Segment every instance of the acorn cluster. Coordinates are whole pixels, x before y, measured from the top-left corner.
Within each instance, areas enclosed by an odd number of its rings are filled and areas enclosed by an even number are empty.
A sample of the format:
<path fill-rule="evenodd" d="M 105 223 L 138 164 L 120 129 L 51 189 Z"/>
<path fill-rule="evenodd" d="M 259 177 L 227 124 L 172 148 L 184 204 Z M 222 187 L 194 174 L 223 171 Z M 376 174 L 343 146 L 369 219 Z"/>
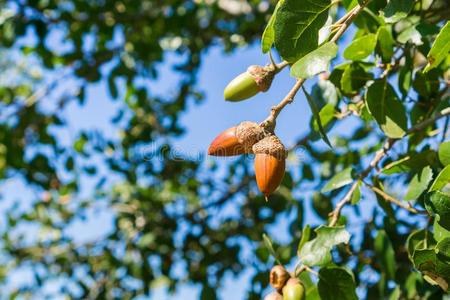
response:
<path fill-rule="evenodd" d="M 305 289 L 301 281 L 296 278 L 291 276 L 283 266 L 277 265 L 272 268 L 270 275 L 269 281 L 272 287 L 276 290 L 266 296 L 263 300 L 303 300 L 305 297 Z"/>
<path fill-rule="evenodd" d="M 286 149 L 276 135 L 268 131 L 258 124 L 253 122 L 245 121 L 238 125 L 230 128 L 222 132 L 211 144 L 208 150 L 208 155 L 219 156 L 230 156 L 254 153 L 255 157 L 254 165 L 257 184 L 261 192 L 267 197 L 277 189 L 283 179 L 285 171 L 285 162 L 287 155 Z"/>

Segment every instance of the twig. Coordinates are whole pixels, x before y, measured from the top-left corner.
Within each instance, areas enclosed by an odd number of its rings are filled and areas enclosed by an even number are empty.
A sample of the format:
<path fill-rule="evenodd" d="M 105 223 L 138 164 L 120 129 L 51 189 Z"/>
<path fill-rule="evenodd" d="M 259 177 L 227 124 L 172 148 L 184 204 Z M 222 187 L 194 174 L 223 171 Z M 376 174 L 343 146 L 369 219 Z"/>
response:
<path fill-rule="evenodd" d="M 306 80 L 304 79 L 299 79 L 291 90 L 284 98 L 280 103 L 275 106 L 272 107 L 270 115 L 261 123 L 261 126 L 273 130 L 275 126 L 276 119 L 279 114 L 285 106 L 293 102 L 294 98 L 298 91 Z"/>
<path fill-rule="evenodd" d="M 384 144 L 382 149 L 378 150 L 367 168 L 363 170 L 358 177 L 359 181 L 365 179 L 370 173 L 378 164 L 381 160 L 399 139 L 388 138 Z M 344 206 L 351 201 L 352 195 L 358 184 L 358 181 L 355 181 L 350 189 L 346 194 L 337 204 L 334 210 L 330 214 L 330 226 L 335 226 L 338 220 L 341 211 Z M 432 117 L 414 126 L 407 131 L 404 137 L 414 132 L 420 131 L 422 130 L 439 119 L 444 117 L 450 115 L 450 108 L 446 108 L 438 112 Z"/>
<path fill-rule="evenodd" d="M 362 182 L 373 191 L 379 195 L 384 199 L 398 206 L 407 210 L 412 213 L 417 214 L 427 214 L 427 212 L 422 210 L 418 210 L 402 201 L 388 194 L 379 188 L 372 185 L 364 181 Z"/>
<path fill-rule="evenodd" d="M 356 16 L 362 11 L 367 4 L 368 0 L 362 5 L 358 5 L 348 13 L 347 12 L 348 17 L 344 20 L 336 34 L 332 37 L 331 42 L 335 42 L 340 38 L 350 25 L 353 21 Z"/>

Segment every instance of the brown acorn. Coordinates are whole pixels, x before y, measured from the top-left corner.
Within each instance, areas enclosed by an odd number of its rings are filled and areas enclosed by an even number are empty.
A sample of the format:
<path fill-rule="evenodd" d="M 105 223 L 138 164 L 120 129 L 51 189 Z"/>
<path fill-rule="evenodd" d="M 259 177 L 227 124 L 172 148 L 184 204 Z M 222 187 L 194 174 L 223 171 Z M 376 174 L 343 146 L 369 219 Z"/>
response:
<path fill-rule="evenodd" d="M 283 296 L 277 292 L 275 291 L 269 294 L 264 297 L 264 300 L 283 300 Z"/>
<path fill-rule="evenodd" d="M 253 151 L 255 154 L 255 172 L 257 184 L 260 190 L 265 195 L 266 199 L 271 193 L 275 191 L 280 184 L 284 176 L 285 170 L 285 166 L 286 152 L 285 148 L 278 138 L 274 135 L 270 135 L 256 143 L 253 147 Z"/>
<path fill-rule="evenodd" d="M 270 274 L 270 279 L 269 281 L 272 287 L 279 291 L 282 289 L 286 282 L 290 277 L 289 273 L 287 271 L 284 267 L 280 265 L 276 265 L 271 269 Z"/>
<path fill-rule="evenodd" d="M 264 129 L 256 123 L 247 121 L 243 121 L 239 125 L 230 128 L 224 131 L 218 136 L 214 140 L 210 145 L 208 151 L 208 155 L 219 156 L 230 156 L 243 154 L 252 152 L 252 146 L 257 142 L 263 138 L 265 134 Z"/>

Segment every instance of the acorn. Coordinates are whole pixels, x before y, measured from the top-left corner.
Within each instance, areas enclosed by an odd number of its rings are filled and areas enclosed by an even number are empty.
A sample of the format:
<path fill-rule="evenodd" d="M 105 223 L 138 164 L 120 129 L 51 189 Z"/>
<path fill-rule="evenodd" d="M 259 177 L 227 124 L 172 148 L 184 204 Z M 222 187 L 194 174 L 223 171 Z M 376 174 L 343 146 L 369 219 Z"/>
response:
<path fill-rule="evenodd" d="M 248 153 L 252 153 L 252 146 L 257 142 L 263 138 L 266 134 L 263 128 L 258 124 L 254 122 L 244 121 L 238 125 L 230 128 L 224 131 L 218 136 L 214 140 L 210 145 L 208 151 L 208 155 L 219 156 L 230 156 L 244 154 Z"/>
<path fill-rule="evenodd" d="M 272 287 L 279 291 L 281 291 L 281 290 L 287 281 L 290 277 L 289 273 L 287 271 L 284 267 L 280 265 L 276 265 L 272 269 L 271 268 L 269 281 Z"/>
<path fill-rule="evenodd" d="M 264 297 L 264 300 L 283 300 L 283 296 L 277 292 L 275 291 L 269 294 Z"/>
<path fill-rule="evenodd" d="M 290 278 L 285 285 L 282 290 L 283 298 L 283 300 L 301 300 L 305 299 L 305 289 L 303 285 L 299 279 L 295 278 Z"/>
<path fill-rule="evenodd" d="M 285 170 L 285 162 L 287 154 L 285 148 L 279 139 L 274 135 L 269 135 L 264 138 L 254 145 L 253 146 L 253 151 L 255 154 L 255 161 L 254 165 L 257 184 L 261 192 L 265 195 L 266 199 L 269 195 L 275 191 L 280 184 L 284 176 Z"/>
<path fill-rule="evenodd" d="M 228 84 L 224 90 L 224 97 L 226 101 L 241 101 L 250 98 L 254 96 L 259 92 L 263 92 L 267 91 L 270 87 L 274 76 L 276 72 L 273 67 L 269 66 L 265 67 L 255 65 L 251 65 L 247 70 L 247 71 L 241 74 L 236 77 Z"/>

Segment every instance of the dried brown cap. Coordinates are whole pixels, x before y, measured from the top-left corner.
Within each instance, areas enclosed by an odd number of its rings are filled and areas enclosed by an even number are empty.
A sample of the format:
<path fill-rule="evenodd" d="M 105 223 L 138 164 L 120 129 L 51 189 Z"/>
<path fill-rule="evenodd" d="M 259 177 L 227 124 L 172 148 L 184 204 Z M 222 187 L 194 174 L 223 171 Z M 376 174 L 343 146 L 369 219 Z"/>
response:
<path fill-rule="evenodd" d="M 253 77 L 256 83 L 258 88 L 261 92 L 265 92 L 269 89 L 271 85 L 276 72 L 271 66 L 265 66 L 253 65 L 249 67 L 248 66 L 247 73 L 249 74 Z"/>
<path fill-rule="evenodd" d="M 280 265 L 276 265 L 271 269 L 270 274 L 270 280 L 269 280 L 272 287 L 280 291 L 290 277 L 289 273 L 287 271 L 284 267 Z"/>

